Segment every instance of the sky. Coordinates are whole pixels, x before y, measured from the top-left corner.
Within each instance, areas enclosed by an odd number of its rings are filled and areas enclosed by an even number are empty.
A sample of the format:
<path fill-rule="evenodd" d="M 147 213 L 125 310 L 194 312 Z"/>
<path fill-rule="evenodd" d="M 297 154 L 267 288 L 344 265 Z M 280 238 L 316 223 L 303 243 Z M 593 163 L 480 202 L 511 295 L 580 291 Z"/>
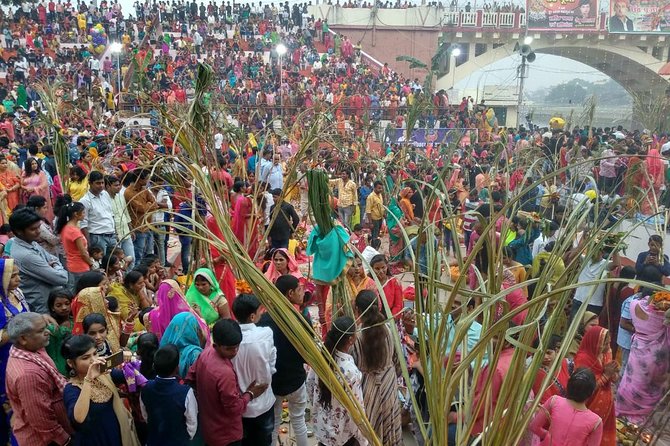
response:
<path fill-rule="evenodd" d="M 576 78 L 580 78 L 592 82 L 609 80 L 608 76 L 593 68 L 581 63 L 563 57 L 538 53 L 535 61 L 529 65 L 528 76 L 525 80 L 525 87 L 529 92 L 561 84 Z M 456 88 L 460 90 L 476 88 L 478 83 L 481 89 L 484 85 L 514 85 L 518 84 L 517 73 L 517 68 L 520 62 L 520 58 L 517 54 L 494 63 L 474 72 L 469 76 L 456 84 Z"/>

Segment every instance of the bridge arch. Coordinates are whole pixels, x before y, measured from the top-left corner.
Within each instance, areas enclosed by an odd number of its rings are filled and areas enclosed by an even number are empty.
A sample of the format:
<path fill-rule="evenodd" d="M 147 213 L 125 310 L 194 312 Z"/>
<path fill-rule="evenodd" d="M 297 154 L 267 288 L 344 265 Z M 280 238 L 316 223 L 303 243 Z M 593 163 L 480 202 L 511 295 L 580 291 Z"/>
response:
<path fill-rule="evenodd" d="M 641 48 L 623 42 L 619 44 L 605 40 L 595 39 L 535 39 L 532 44 L 533 51 L 537 53 L 554 55 L 563 57 L 580 62 L 605 74 L 617 82 L 633 96 L 652 94 L 665 94 L 666 89 L 670 86 L 666 76 L 658 74 L 665 64 Z M 448 89 L 478 70 L 493 63 L 514 55 L 514 47 L 518 40 L 514 40 L 493 49 L 490 44 L 488 50 L 474 57 L 475 51 L 468 51 L 471 57 L 467 61 L 456 66 L 455 71 L 451 66 L 448 73 L 440 77 L 436 83 L 436 89 Z M 456 39 L 451 43 L 460 44 Z M 464 45 L 476 45 L 473 43 L 465 43 Z"/>

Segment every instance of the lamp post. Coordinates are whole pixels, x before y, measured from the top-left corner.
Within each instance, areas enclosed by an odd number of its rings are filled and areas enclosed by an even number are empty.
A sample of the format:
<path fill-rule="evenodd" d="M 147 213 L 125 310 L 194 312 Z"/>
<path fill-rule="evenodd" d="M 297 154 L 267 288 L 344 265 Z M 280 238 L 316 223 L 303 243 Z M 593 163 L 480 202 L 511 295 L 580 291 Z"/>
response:
<path fill-rule="evenodd" d="M 522 59 L 521 64 L 518 68 L 519 84 L 517 107 L 517 128 L 521 128 L 521 122 L 523 99 L 524 80 L 527 76 L 528 68 L 528 63 L 531 63 L 537 58 L 530 45 L 533 41 L 533 37 L 526 35 L 521 46 L 518 49 Z M 515 49 L 517 49 L 518 43 L 516 44 Z"/>
<path fill-rule="evenodd" d="M 459 47 L 455 46 L 456 47 L 452 47 L 451 51 L 452 61 L 452 90 L 455 90 L 455 79 L 456 63 L 457 59 L 461 54 L 461 50 Z"/>
<path fill-rule="evenodd" d="M 283 57 L 287 52 L 287 47 L 283 43 L 279 43 L 276 47 L 276 49 L 278 56 L 280 75 L 280 87 L 279 91 L 280 97 L 280 107 L 281 109 L 280 112 L 283 119 L 283 113 L 284 109 L 282 89 L 283 85 Z"/>
<path fill-rule="evenodd" d="M 119 42 L 112 42 L 110 45 L 110 52 L 116 55 L 117 65 L 117 92 L 120 93 L 121 91 L 121 72 L 120 55 L 123 49 L 123 45 Z"/>

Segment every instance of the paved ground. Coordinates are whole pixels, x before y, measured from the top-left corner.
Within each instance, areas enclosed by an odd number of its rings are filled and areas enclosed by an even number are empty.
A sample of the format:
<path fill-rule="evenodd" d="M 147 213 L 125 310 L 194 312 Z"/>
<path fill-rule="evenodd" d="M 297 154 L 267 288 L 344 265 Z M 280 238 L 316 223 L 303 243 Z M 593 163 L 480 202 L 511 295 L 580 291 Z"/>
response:
<path fill-rule="evenodd" d="M 638 253 L 646 249 L 646 242 L 650 234 L 658 233 L 655 227 L 651 225 L 642 225 L 632 229 L 634 222 L 623 222 L 620 229 L 622 231 L 633 230 L 627 241 L 629 245 L 625 256 L 631 259 L 635 259 Z M 660 446 L 670 446 L 670 424 L 664 427 L 658 427 L 651 432 L 660 435 L 655 445 Z M 295 445 L 295 441 L 291 437 L 290 424 L 287 422 L 282 424 L 282 429 L 287 432 L 280 434 L 280 446 L 291 446 Z M 167 258 L 173 263 L 179 263 L 179 251 L 180 247 L 176 238 L 172 236 Z M 413 273 L 405 273 L 397 276 L 404 287 L 413 284 Z M 415 446 L 416 442 L 413 437 L 410 431 L 406 429 L 404 432 L 404 445 L 411 446 Z M 309 446 L 317 445 L 316 437 L 312 436 L 309 439 Z M 384 243 L 382 247 L 382 252 L 387 253 L 387 239 L 383 239 Z M 670 255 L 670 243 L 665 243 L 665 252 Z M 446 293 L 441 291 L 440 300 L 442 302 L 446 301 Z M 442 279 L 447 283 L 449 280 L 447 272 Z M 308 427 L 311 433 L 311 427 L 309 422 Z"/>

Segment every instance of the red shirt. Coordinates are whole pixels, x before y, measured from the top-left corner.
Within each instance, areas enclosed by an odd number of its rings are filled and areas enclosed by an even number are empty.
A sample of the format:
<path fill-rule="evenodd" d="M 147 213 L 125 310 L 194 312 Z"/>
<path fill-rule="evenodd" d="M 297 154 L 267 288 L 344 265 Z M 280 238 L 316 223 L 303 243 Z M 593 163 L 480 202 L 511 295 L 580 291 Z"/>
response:
<path fill-rule="evenodd" d="M 231 361 L 223 358 L 215 351 L 213 347 L 209 345 L 201 354 L 188 373 L 187 380 L 195 383 L 195 391 L 198 403 L 199 420 L 205 442 L 208 446 L 226 446 L 243 438 L 242 416 L 250 400 L 249 394 L 242 394 L 239 388 L 237 377 Z"/>
<path fill-rule="evenodd" d="M 13 417 L 12 422 L 13 432 L 19 444 L 23 446 L 43 446 L 52 442 L 63 446 L 68 439 L 72 431 L 68 421 L 66 409 L 63 402 L 63 393 L 48 371 L 36 363 L 15 357 L 10 357 L 7 362 L 6 379 L 6 391 L 13 410 Z M 44 349 L 35 353 L 40 355 L 43 361 L 55 368 L 53 362 Z"/>
<path fill-rule="evenodd" d="M 211 175 L 213 180 L 223 182 L 229 191 L 232 190 L 233 185 L 234 181 L 230 173 L 229 173 L 223 169 L 216 169 Z"/>
<path fill-rule="evenodd" d="M 90 266 L 82 257 L 76 245 L 76 240 L 81 238 L 83 241 L 85 250 L 87 247 L 87 242 L 80 228 L 70 225 L 65 225 L 61 232 L 61 239 L 66 256 L 68 271 L 72 273 L 81 273 L 90 271 Z"/>
<path fill-rule="evenodd" d="M 390 278 L 383 287 L 383 295 L 386 299 L 389 307 L 394 317 L 398 318 L 400 314 L 403 309 L 403 294 L 402 287 L 396 278 Z"/>
<path fill-rule="evenodd" d="M 493 370 L 491 364 L 487 365 L 485 369 L 480 375 L 475 390 L 475 401 L 473 407 L 477 407 L 481 398 L 491 398 L 482 404 L 481 409 L 475 420 L 472 435 L 480 434 L 484 428 L 484 416 L 486 412 L 486 405 L 490 404 L 488 408 L 488 422 L 490 422 L 497 403 L 501 388 L 510 368 L 514 353 L 514 348 L 505 348 L 501 353 L 498 361 Z M 486 393 L 484 384 L 486 383 L 489 374 L 493 374 L 490 390 L 490 396 Z"/>

